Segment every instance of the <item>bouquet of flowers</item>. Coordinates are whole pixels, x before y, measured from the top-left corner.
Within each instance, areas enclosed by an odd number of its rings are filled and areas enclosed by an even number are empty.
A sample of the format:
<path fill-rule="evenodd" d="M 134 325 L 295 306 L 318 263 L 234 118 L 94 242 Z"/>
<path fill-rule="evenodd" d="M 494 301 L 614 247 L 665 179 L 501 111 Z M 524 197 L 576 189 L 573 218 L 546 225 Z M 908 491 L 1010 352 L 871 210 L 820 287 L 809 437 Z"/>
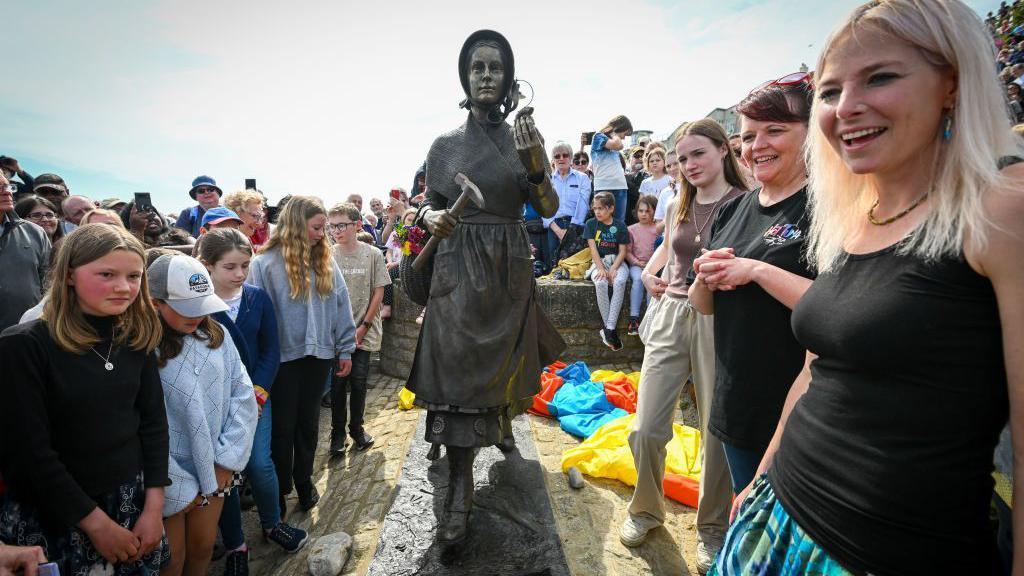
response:
<path fill-rule="evenodd" d="M 430 234 L 424 229 L 414 225 L 407 226 L 402 223 L 398 223 L 394 229 L 403 255 L 418 255 L 426 244 Z"/>

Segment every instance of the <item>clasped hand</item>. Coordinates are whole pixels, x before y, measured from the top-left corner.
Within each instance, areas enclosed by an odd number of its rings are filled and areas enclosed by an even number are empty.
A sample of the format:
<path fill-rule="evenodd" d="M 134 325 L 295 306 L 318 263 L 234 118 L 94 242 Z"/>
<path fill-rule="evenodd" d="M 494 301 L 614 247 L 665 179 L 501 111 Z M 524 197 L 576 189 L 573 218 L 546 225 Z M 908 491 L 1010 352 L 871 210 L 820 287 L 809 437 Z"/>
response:
<path fill-rule="evenodd" d="M 701 256 L 694 260 L 693 267 L 698 279 L 711 291 L 720 290 L 724 291 L 733 290 L 737 287 L 750 283 L 753 279 L 755 268 L 757 261 L 745 258 L 736 257 L 732 248 L 723 248 L 712 250 L 702 250 Z"/>

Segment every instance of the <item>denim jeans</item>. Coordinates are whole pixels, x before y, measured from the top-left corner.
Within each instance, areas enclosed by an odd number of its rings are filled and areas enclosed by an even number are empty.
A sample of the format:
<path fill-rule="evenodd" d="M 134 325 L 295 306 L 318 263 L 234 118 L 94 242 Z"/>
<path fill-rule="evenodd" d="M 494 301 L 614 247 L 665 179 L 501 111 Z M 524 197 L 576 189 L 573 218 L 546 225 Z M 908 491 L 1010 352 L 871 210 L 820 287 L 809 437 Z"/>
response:
<path fill-rule="evenodd" d="M 615 199 L 615 210 L 614 217 L 622 222 L 626 222 L 628 203 L 628 190 L 624 189 L 622 190 L 612 190 L 610 191 L 613 195 Z"/>
<path fill-rule="evenodd" d="M 764 455 L 765 449 L 753 450 L 741 448 L 723 441 L 725 455 L 728 462 L 734 494 L 738 493 L 746 487 L 754 480 L 756 472 Z"/>
<path fill-rule="evenodd" d="M 369 367 L 370 352 L 357 348 L 352 354 L 352 369 L 347 377 L 332 376 L 332 434 L 343 434 L 347 424 L 350 435 L 354 438 L 363 431 L 365 404 L 367 389 L 367 379 Z M 347 392 L 352 397 L 348 403 Z"/>
<path fill-rule="evenodd" d="M 545 262 L 549 270 L 553 268 L 557 263 L 557 253 L 561 241 L 557 235 L 549 227 L 546 231 L 546 236 L 547 244 L 545 254 L 546 259 Z M 563 231 L 567 231 L 571 223 L 571 217 L 567 216 L 553 220 Z"/>
<path fill-rule="evenodd" d="M 268 400 L 258 421 L 254 437 L 250 459 L 245 470 L 248 481 L 253 493 L 259 515 L 261 527 L 265 530 L 270 530 L 280 522 L 279 495 L 278 479 L 271 455 L 270 443 L 272 423 L 271 404 Z M 235 489 L 226 497 L 219 524 L 226 549 L 233 550 L 244 544 L 244 535 L 242 527 L 239 490 Z"/>

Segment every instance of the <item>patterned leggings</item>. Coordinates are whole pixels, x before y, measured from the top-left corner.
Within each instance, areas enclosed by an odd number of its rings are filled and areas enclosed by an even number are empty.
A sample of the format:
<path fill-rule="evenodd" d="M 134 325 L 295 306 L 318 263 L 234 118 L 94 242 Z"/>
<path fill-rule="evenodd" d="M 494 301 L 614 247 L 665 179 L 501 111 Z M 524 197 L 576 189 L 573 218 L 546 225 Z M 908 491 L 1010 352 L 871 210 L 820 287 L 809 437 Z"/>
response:
<path fill-rule="evenodd" d="M 612 330 L 616 327 L 623 303 L 626 285 L 629 279 L 629 266 L 623 263 L 619 267 L 613 280 L 613 286 L 611 298 L 609 300 L 608 287 L 608 280 L 604 278 L 593 280 L 595 286 L 598 305 L 605 328 Z M 595 268 L 592 264 L 591 274 Z M 607 261 L 604 267 L 608 268 Z"/>

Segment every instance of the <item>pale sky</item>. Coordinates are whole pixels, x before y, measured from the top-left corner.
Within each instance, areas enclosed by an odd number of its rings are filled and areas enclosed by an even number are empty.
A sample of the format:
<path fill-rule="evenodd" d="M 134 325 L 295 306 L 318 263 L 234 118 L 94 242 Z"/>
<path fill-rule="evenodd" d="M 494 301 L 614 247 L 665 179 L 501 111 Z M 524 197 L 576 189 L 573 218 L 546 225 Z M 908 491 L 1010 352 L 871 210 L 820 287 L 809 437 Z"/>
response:
<path fill-rule="evenodd" d="M 535 87 L 535 122 L 550 146 L 563 139 L 578 148 L 580 132 L 596 130 L 615 114 L 627 114 L 635 127 L 665 135 L 681 123 L 736 103 L 755 85 L 797 70 L 802 62 L 812 66 L 826 34 L 860 1 L 838 0 L 547 1 L 543 2 L 302 1 L 294 3 L 251 1 L 135 0 L 83 2 L 72 0 L 8 0 L 3 11 L 5 26 L 0 38 L 5 83 L 0 91 L 0 153 L 16 157 L 32 175 L 52 171 L 65 177 L 73 192 L 98 199 L 149 190 L 161 211 L 176 211 L 192 203 L 186 192 L 198 174 L 212 175 L 226 192 L 243 188 L 244 178 L 254 178 L 273 202 L 288 193 L 320 195 L 329 205 L 354 193 L 383 199 L 394 185 L 408 188 L 434 137 L 464 122 L 456 56 L 465 38 L 480 27 L 504 33 L 514 49 L 517 76 Z M 998 7 L 997 0 L 968 1 L 981 14 Z"/>

